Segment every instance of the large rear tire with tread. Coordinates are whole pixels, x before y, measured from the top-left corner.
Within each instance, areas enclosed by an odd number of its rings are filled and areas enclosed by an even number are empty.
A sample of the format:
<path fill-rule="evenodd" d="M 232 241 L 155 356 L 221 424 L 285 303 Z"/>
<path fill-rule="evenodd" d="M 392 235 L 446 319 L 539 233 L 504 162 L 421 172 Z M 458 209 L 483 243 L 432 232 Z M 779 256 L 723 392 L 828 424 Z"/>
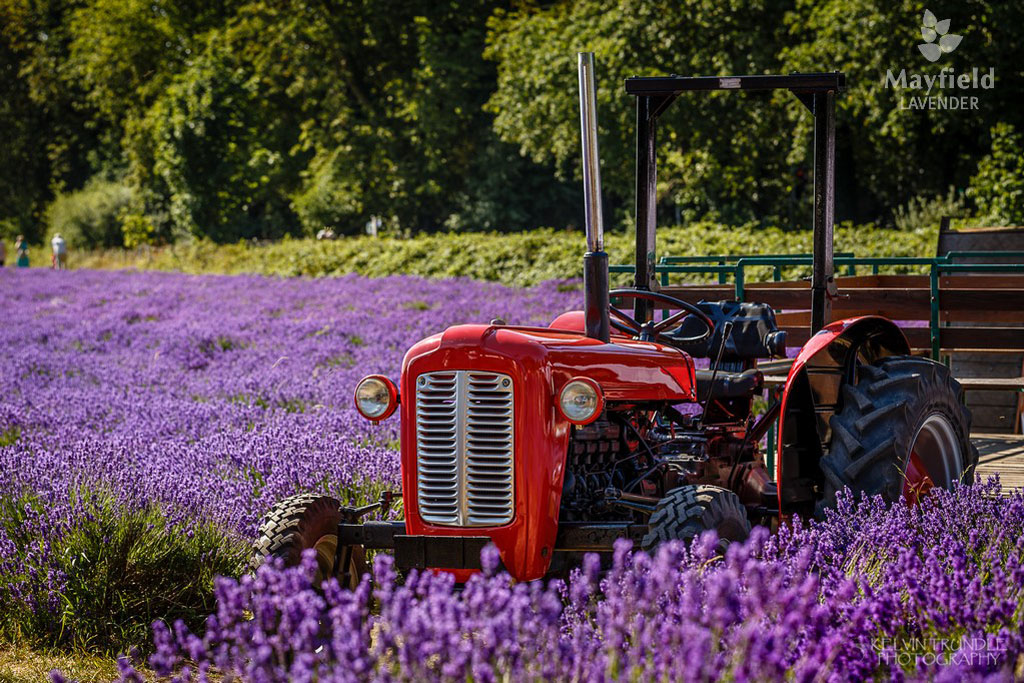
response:
<path fill-rule="evenodd" d="M 922 357 L 896 356 L 885 358 L 873 365 L 858 366 L 858 383 L 843 385 L 841 410 L 829 420 L 832 433 L 829 451 L 820 461 L 825 484 L 815 512 L 820 517 L 826 508 L 835 506 L 837 491 L 847 486 L 856 494 L 880 495 L 889 503 L 899 500 L 908 481 L 908 462 L 913 458 L 918 465 L 924 462 L 932 485 L 947 489 L 959 481 L 970 483 L 978 458 L 977 450 L 970 442 L 971 414 L 962 401 L 962 389 L 944 365 Z"/>
<path fill-rule="evenodd" d="M 685 485 L 671 490 L 659 502 L 655 511 L 649 519 L 649 530 L 641 542 L 642 549 L 650 553 L 660 544 L 673 540 L 690 541 L 706 531 L 716 531 L 719 537 L 719 552 L 723 554 L 730 543 L 745 540 L 750 532 L 750 524 L 744 507 L 735 493 L 727 489 L 710 485 Z"/>
<path fill-rule="evenodd" d="M 280 558 L 286 566 L 298 566 L 303 550 L 312 549 L 316 551 L 318 569 L 314 584 L 318 586 L 331 575 L 337 544 L 337 526 L 341 521 L 340 502 L 332 497 L 312 494 L 298 494 L 278 502 L 265 517 L 261 525 L 252 560 L 252 569 L 256 569 L 270 558 Z M 359 578 L 366 570 L 365 552 L 362 546 L 353 546 L 348 574 L 347 588 L 358 586 Z"/>

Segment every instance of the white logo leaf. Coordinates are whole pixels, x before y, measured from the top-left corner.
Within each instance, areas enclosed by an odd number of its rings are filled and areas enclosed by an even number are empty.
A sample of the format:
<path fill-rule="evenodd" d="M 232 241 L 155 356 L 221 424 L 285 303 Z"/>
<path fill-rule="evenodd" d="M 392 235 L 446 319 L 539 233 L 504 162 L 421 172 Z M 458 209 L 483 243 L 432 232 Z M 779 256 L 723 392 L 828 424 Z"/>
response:
<path fill-rule="evenodd" d="M 939 44 L 942 52 L 949 53 L 956 49 L 962 39 L 962 35 L 952 34 L 948 34 L 941 37 Z"/>
<path fill-rule="evenodd" d="M 936 31 L 934 29 L 926 27 L 922 27 L 921 32 L 923 39 L 927 42 L 931 43 L 936 39 L 937 35 Z"/>
<path fill-rule="evenodd" d="M 937 61 L 943 52 L 938 45 L 934 43 L 924 43 L 917 46 L 927 60 L 931 62 Z"/>
<path fill-rule="evenodd" d="M 944 35 L 948 32 L 950 24 L 951 19 L 947 19 L 938 22 L 935 27 L 935 29 L 939 35 Z"/>
<path fill-rule="evenodd" d="M 930 10 L 926 9 L 923 16 L 923 24 L 925 27 L 932 28 L 936 27 L 937 23 L 937 18 Z"/>

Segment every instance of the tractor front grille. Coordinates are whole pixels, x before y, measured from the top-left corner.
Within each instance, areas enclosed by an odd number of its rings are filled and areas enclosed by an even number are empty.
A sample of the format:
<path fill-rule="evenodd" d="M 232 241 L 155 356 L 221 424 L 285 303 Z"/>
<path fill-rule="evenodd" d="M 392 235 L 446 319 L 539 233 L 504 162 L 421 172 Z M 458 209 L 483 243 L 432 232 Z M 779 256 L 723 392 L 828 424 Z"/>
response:
<path fill-rule="evenodd" d="M 420 375 L 416 382 L 417 499 L 421 518 L 427 523 L 452 526 L 497 526 L 511 522 L 514 512 L 514 398 L 511 378 L 504 374 L 462 370 L 433 372 Z"/>

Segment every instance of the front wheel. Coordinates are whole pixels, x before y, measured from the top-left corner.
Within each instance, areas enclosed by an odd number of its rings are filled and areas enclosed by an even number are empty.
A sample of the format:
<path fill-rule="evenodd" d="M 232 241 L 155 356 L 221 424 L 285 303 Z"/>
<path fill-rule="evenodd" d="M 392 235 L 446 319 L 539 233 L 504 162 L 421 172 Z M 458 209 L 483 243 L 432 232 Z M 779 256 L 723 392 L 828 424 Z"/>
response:
<path fill-rule="evenodd" d="M 743 541 L 748 537 L 751 527 L 744 507 L 735 493 L 726 489 L 710 485 L 685 485 L 671 490 L 659 502 L 649 521 L 649 532 L 642 538 L 641 546 L 644 551 L 651 552 L 660 544 L 673 540 L 690 541 L 706 531 L 715 531 L 718 536 L 718 551 L 723 555 L 729 543 Z"/>
<path fill-rule="evenodd" d="M 264 518 L 254 549 L 252 564 L 254 570 L 272 557 L 280 558 L 286 566 L 298 566 L 303 550 L 312 549 L 316 552 L 317 572 L 313 583 L 317 588 L 332 574 L 338 542 L 337 527 L 341 521 L 340 502 L 331 497 L 308 494 L 299 494 L 279 501 Z M 349 567 L 338 569 L 343 586 L 353 589 L 358 586 L 360 578 L 366 571 L 365 551 L 362 546 L 351 546 Z"/>
<path fill-rule="evenodd" d="M 886 358 L 873 365 L 859 365 L 857 383 L 843 385 L 841 410 L 829 420 L 832 433 L 829 452 L 820 461 L 824 478 L 823 495 L 816 508 L 819 517 L 825 508 L 834 506 L 837 491 L 846 486 L 856 493 L 880 495 L 889 503 L 903 497 L 913 504 L 932 487 L 950 489 L 957 482 L 970 482 L 979 455 L 969 440 L 971 416 L 962 399 L 962 389 L 944 365 L 925 358 L 900 356 Z"/>

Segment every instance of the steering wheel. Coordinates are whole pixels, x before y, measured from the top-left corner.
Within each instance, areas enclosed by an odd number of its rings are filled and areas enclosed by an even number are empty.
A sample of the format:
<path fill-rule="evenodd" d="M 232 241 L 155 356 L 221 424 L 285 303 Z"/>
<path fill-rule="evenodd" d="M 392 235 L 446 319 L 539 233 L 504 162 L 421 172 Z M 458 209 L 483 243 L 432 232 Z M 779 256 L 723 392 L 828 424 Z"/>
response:
<path fill-rule="evenodd" d="M 665 330 L 677 324 L 685 317 L 693 315 L 702 323 L 705 329 L 702 333 L 692 337 L 666 339 L 664 343 L 680 344 L 701 342 L 714 334 L 715 322 L 697 306 L 668 295 L 648 290 L 634 289 L 617 289 L 609 292 L 609 297 L 629 298 L 668 304 L 679 311 L 661 321 L 651 321 L 640 323 L 628 314 L 614 306 L 608 305 L 611 316 L 609 321 L 612 327 L 619 331 L 644 341 L 657 341 L 662 337 Z"/>

